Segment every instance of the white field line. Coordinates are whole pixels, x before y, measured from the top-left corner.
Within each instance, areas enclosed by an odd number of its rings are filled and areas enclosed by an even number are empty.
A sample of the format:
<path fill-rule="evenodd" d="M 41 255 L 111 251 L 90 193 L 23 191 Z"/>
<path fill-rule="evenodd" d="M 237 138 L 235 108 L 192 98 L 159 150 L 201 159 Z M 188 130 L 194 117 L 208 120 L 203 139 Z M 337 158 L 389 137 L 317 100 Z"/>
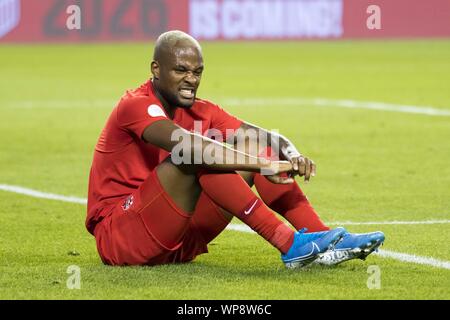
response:
<path fill-rule="evenodd" d="M 380 249 L 376 254 L 382 257 L 386 258 L 390 258 L 404 262 L 426 265 L 444 269 L 450 269 L 450 262 L 437 259 L 430 257 L 425 257 L 414 255 L 386 250 Z"/>
<path fill-rule="evenodd" d="M 282 98 L 236 98 L 224 99 L 224 106 L 229 105 L 240 106 L 244 105 L 249 106 L 272 106 L 276 107 L 281 106 L 306 106 L 329 107 L 338 107 L 356 109 L 365 109 L 386 111 L 427 115 L 432 116 L 450 116 L 450 109 L 440 109 L 429 106 L 403 105 L 369 101 L 342 100 L 319 98 L 280 97 Z"/>
<path fill-rule="evenodd" d="M 87 199 L 71 196 L 64 196 L 56 194 L 48 193 L 43 192 L 18 186 L 0 184 L 0 190 L 12 192 L 29 196 L 39 198 L 55 200 L 66 202 L 82 204 L 87 204 Z"/>
<path fill-rule="evenodd" d="M 59 109 L 82 108 L 93 108 L 91 107 L 99 108 L 103 107 L 112 109 L 116 105 L 118 101 L 107 99 L 66 99 L 56 99 L 54 100 L 26 100 L 8 101 L 2 104 L 0 107 L 3 106 L 7 108 L 20 108 L 29 109 L 40 108 Z"/>
<path fill-rule="evenodd" d="M 87 199 L 71 196 L 64 196 L 56 194 L 47 193 L 23 187 L 3 184 L 0 184 L 0 190 L 16 193 L 38 198 L 48 199 L 61 201 L 80 204 L 87 204 Z M 385 250 L 379 250 L 378 255 L 382 257 L 386 257 L 405 262 L 427 265 L 439 268 L 450 269 L 450 262 L 428 257 L 424 257 L 391 251 Z M 407 221 L 375 222 L 335 222 L 331 224 L 347 225 L 386 224 L 435 224 L 450 223 L 450 220 L 431 220 L 427 221 Z M 242 232 L 253 233 L 255 232 L 246 225 L 238 224 L 231 224 L 225 229 Z"/>
<path fill-rule="evenodd" d="M 336 107 L 356 109 L 365 109 L 385 111 L 436 116 L 450 116 L 450 109 L 441 109 L 430 106 L 423 106 L 396 104 L 372 101 L 361 101 L 346 99 L 306 98 L 297 97 L 261 98 L 249 97 L 251 98 L 218 98 L 217 101 L 222 102 L 223 106 L 231 105 L 236 106 L 271 106 L 275 107 L 286 106 L 305 106 L 328 107 Z M 27 100 L 9 101 L 1 105 L 11 108 L 61 108 L 104 107 L 112 109 L 117 103 L 117 101 L 105 99 L 91 99 L 81 100 L 70 99 L 66 100 Z"/>
<path fill-rule="evenodd" d="M 336 225 L 340 226 L 345 225 L 414 225 L 435 224 L 446 224 L 450 223 L 450 220 L 434 220 L 412 221 L 400 221 L 395 220 L 391 221 L 383 221 L 361 222 L 354 222 L 350 221 L 338 222 L 329 222 L 326 224 L 331 225 Z"/>

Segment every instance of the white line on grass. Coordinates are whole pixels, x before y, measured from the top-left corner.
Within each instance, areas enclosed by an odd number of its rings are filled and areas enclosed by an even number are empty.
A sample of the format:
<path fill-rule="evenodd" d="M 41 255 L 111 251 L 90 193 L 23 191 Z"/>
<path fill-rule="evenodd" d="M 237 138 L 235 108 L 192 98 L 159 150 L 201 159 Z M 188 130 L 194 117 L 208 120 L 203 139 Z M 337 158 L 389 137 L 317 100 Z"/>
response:
<path fill-rule="evenodd" d="M 48 193 L 43 192 L 18 186 L 2 184 L 0 184 L 0 190 L 12 192 L 29 196 L 33 197 L 46 199 L 57 200 L 67 202 L 82 204 L 87 204 L 87 199 L 71 196 L 64 196 L 56 194 Z"/>
<path fill-rule="evenodd" d="M 379 249 L 375 254 L 385 258 L 389 258 L 400 261 L 431 266 L 444 269 L 450 269 L 450 262 L 437 259 L 429 257 L 425 257 L 403 253 L 396 252 L 392 251 Z M 255 234 L 255 232 L 246 225 L 235 224 L 231 224 L 227 226 L 228 230 L 250 233 Z"/>
<path fill-rule="evenodd" d="M 417 264 L 428 265 L 439 268 L 446 269 L 450 269 L 450 262 L 437 259 L 429 257 L 425 257 L 414 255 L 396 252 L 385 250 L 380 249 L 376 254 L 382 257 L 386 258 L 390 258 L 404 262 L 415 263 Z"/>
<path fill-rule="evenodd" d="M 354 222 L 350 221 L 338 222 L 329 222 L 326 224 L 331 225 L 383 225 L 412 225 L 419 224 L 417 225 L 430 224 L 445 224 L 450 223 L 450 220 L 433 220 L 411 221 L 400 221 L 395 220 L 391 221 L 383 221 L 361 222 Z"/>
<path fill-rule="evenodd" d="M 275 97 L 261 98 L 252 97 L 246 98 L 217 98 L 224 106 L 228 105 L 241 106 L 245 105 L 250 106 L 271 106 L 275 107 L 286 106 L 305 106 L 328 107 L 336 107 L 356 109 L 365 109 L 385 111 L 426 115 L 433 116 L 450 116 L 450 109 L 441 109 L 430 106 L 407 105 L 370 101 L 361 101 L 346 99 L 308 98 L 294 97 L 287 97 L 273 98 Z M 14 108 L 60 108 L 101 107 L 113 108 L 117 103 L 117 101 L 106 99 L 89 99 L 81 100 L 72 99 L 68 100 L 27 100 L 9 101 L 3 104 L 3 106 Z"/>
<path fill-rule="evenodd" d="M 306 106 L 329 107 L 337 107 L 357 109 L 365 109 L 386 111 L 395 112 L 419 114 L 434 116 L 450 116 L 450 110 L 446 109 L 440 109 L 429 106 L 403 105 L 369 101 L 342 100 L 321 98 L 311 98 L 289 97 L 282 97 L 278 98 L 224 98 L 224 105 L 233 105 L 240 106 L 244 105 L 253 106 L 272 106 L 276 107 L 283 106 Z"/>
<path fill-rule="evenodd" d="M 61 201 L 80 204 L 87 204 L 87 199 L 71 196 L 64 196 L 56 194 L 43 192 L 23 187 L 4 184 L 0 184 L 0 190 L 16 193 L 38 198 L 48 199 Z M 385 250 L 380 250 L 377 254 L 383 257 L 391 258 L 399 261 L 427 265 L 440 268 L 450 269 L 450 262 L 440 260 L 428 257 L 424 257 L 402 253 Z M 384 224 L 435 224 L 450 223 L 450 220 L 429 220 L 427 221 L 390 221 L 378 222 L 334 222 L 329 224 L 337 225 L 364 225 L 371 224 L 369 225 Z M 228 230 L 251 233 L 255 232 L 246 225 L 238 224 L 231 224 L 227 226 Z"/>
<path fill-rule="evenodd" d="M 52 100 L 24 100 L 8 101 L 1 105 L 10 108 L 22 108 L 26 109 L 43 108 L 53 109 L 88 108 L 101 108 L 103 107 L 112 109 L 118 102 L 110 99 L 66 99 L 56 99 Z"/>

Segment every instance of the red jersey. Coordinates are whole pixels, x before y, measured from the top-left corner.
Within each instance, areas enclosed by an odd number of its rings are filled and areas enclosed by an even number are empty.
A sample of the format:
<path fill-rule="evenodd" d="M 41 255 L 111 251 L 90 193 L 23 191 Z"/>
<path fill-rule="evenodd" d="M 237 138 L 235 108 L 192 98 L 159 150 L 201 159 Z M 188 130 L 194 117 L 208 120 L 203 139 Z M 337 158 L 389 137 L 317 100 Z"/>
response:
<path fill-rule="evenodd" d="M 141 138 L 146 127 L 157 121 L 168 118 L 161 103 L 155 95 L 151 81 L 149 80 L 138 88 L 125 93 L 110 115 L 97 143 L 90 172 L 86 224 L 87 229 L 93 234 L 96 224 L 109 214 L 115 205 L 137 189 L 155 167 L 169 155 L 167 151 L 147 143 Z M 172 122 L 190 131 L 194 129 L 194 121 L 202 121 L 202 130 L 215 128 L 221 132 L 224 137 L 227 129 L 238 129 L 243 122 L 225 111 L 218 106 L 206 100 L 197 99 L 190 109 L 177 108 Z"/>

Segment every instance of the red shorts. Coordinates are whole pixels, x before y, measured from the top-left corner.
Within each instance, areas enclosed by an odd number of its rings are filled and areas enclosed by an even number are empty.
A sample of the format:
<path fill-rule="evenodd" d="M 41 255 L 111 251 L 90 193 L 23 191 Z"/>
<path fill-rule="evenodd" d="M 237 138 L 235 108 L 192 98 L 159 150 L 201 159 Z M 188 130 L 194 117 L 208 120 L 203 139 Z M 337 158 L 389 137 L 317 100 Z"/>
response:
<path fill-rule="evenodd" d="M 193 260 L 197 255 L 208 252 L 207 244 L 222 232 L 229 222 L 221 212 L 220 208 L 203 192 L 200 197 L 195 209 L 194 215 L 190 216 L 176 205 L 170 197 L 163 189 L 154 170 L 146 180 L 135 192 L 115 206 L 111 214 L 98 223 L 94 232 L 100 257 L 105 264 L 116 265 L 152 265 L 187 262 Z"/>

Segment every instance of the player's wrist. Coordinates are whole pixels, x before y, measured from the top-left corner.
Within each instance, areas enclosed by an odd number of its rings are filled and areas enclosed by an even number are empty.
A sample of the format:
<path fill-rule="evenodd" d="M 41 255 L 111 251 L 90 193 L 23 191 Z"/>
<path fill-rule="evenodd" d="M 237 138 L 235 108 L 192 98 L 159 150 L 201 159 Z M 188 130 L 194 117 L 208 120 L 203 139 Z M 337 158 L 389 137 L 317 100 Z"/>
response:
<path fill-rule="evenodd" d="M 281 152 L 283 156 L 286 160 L 291 161 L 291 159 L 298 157 L 301 157 L 301 154 L 294 145 L 290 144 L 288 144 L 286 145 L 281 147 Z"/>

